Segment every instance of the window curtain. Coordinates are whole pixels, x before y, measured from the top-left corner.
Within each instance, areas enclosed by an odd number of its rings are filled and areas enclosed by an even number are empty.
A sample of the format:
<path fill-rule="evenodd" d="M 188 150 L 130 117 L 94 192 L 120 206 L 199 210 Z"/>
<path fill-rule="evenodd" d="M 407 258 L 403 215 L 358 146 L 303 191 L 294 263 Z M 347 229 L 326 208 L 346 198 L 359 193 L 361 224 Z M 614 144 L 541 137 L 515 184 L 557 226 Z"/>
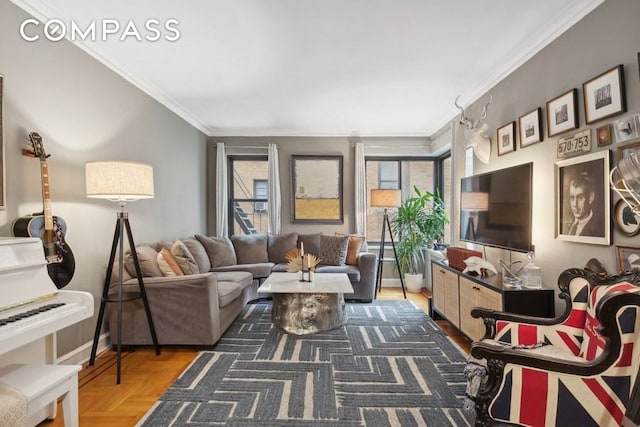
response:
<path fill-rule="evenodd" d="M 271 234 L 279 234 L 281 231 L 281 194 L 279 166 L 278 149 L 276 144 L 269 144 L 268 151 L 268 229 Z"/>
<path fill-rule="evenodd" d="M 356 143 L 355 150 L 355 188 L 354 190 L 355 206 L 356 234 L 366 236 L 366 213 L 367 205 L 366 182 L 364 143 Z"/>
<path fill-rule="evenodd" d="M 216 235 L 219 237 L 228 237 L 228 206 L 227 163 L 226 152 L 224 143 L 217 143 L 216 176 Z"/>

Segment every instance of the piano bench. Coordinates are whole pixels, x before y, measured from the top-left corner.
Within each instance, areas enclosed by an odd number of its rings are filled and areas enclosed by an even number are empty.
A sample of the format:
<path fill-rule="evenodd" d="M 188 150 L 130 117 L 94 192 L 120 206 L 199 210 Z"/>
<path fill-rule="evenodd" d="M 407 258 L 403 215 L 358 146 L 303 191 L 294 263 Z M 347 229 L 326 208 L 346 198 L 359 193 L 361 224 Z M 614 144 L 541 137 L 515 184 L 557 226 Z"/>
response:
<path fill-rule="evenodd" d="M 78 406 L 78 373 L 81 369 L 81 365 L 47 365 L 25 364 L 14 364 L 0 368 L 0 383 L 4 384 L 21 394 L 27 401 L 27 415 L 28 425 L 35 425 L 42 420 L 31 419 L 36 413 L 51 404 L 57 405 L 57 398 L 62 397 L 63 414 L 65 427 L 79 427 Z M 50 413 L 55 414 L 55 410 Z"/>

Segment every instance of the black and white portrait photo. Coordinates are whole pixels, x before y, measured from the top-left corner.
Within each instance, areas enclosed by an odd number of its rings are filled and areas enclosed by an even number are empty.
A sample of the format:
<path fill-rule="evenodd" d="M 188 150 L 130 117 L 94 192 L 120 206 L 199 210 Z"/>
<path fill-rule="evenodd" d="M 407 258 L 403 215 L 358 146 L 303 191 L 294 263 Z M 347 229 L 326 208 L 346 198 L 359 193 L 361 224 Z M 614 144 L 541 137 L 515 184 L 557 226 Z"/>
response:
<path fill-rule="evenodd" d="M 608 186 L 609 160 L 609 151 L 588 154 L 557 162 L 557 180 L 559 198 L 557 207 L 558 217 L 558 239 L 585 243 L 604 244 L 609 244 L 610 234 L 610 208 L 610 202 Z"/>

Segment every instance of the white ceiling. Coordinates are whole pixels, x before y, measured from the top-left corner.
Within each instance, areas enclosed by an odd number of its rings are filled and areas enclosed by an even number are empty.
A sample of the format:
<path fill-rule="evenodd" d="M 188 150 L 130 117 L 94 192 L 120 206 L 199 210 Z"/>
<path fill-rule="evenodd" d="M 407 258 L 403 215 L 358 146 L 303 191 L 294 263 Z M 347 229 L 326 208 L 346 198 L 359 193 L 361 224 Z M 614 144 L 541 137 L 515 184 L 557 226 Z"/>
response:
<path fill-rule="evenodd" d="M 469 104 L 605 0 L 182 0 L 11 0 L 43 22 L 58 17 L 70 28 L 72 20 L 85 29 L 91 20 L 118 19 L 123 29 L 131 19 L 143 37 L 149 34 L 143 25 L 148 18 L 179 20 L 180 37 L 176 42 L 137 40 L 132 36 L 121 42 L 122 31 L 104 41 L 86 41 L 74 42 L 209 136 L 264 135 L 323 135 L 430 136 L 459 113 L 452 103 L 459 94 L 462 105 Z"/>

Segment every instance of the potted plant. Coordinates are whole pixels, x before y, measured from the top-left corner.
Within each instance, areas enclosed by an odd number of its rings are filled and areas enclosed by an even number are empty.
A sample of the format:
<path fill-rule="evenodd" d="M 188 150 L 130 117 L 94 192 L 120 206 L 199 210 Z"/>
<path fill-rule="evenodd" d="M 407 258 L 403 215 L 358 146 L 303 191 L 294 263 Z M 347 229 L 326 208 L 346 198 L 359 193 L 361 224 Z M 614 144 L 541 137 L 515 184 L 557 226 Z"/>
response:
<path fill-rule="evenodd" d="M 439 195 L 428 192 L 421 193 L 419 189 L 414 186 L 415 196 L 405 199 L 391 220 L 392 231 L 398 238 L 397 254 L 400 271 L 404 276 L 407 289 L 411 292 L 419 292 L 422 287 L 424 264 L 424 254 L 426 249 L 433 248 L 434 243 L 444 235 L 444 227 L 449 221 L 446 215 L 443 202 Z"/>

